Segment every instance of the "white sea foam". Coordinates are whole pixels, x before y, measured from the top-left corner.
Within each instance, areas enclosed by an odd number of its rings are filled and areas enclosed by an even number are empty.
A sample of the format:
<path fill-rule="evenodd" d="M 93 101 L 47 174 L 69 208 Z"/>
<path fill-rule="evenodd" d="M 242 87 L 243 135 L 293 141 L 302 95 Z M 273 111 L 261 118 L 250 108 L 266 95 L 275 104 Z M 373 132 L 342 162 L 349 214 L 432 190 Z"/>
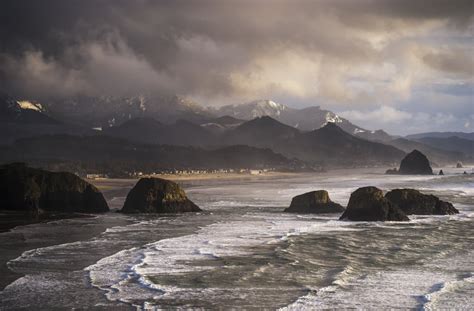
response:
<path fill-rule="evenodd" d="M 447 296 L 454 292 L 467 286 L 471 286 L 471 295 L 474 288 L 474 274 L 470 273 L 467 277 L 463 278 L 460 280 L 454 280 L 443 282 L 432 287 L 433 291 L 429 293 L 424 295 L 425 302 L 422 308 L 424 310 L 436 310 L 442 308 L 447 308 L 447 306 L 439 305 L 442 299 L 442 296 L 446 295 Z M 463 297 L 449 297 L 449 302 L 455 304 L 449 307 L 455 309 L 460 309 L 468 306 L 472 306 L 474 302 L 474 297 L 470 296 L 463 295 Z"/>
<path fill-rule="evenodd" d="M 26 252 L 10 263 L 11 267 L 25 267 L 32 261 L 63 259 L 48 255 L 63 252 L 73 257 L 90 247 L 109 247 L 114 243 L 114 248 L 108 254 L 120 249 L 127 248 L 111 256 L 105 257 L 85 269 L 93 285 L 105 291 L 108 300 L 128 302 L 143 308 L 153 308 L 154 299 L 167 299 L 171 305 L 184 299 L 210 301 L 227 291 L 245 297 L 253 288 L 237 288 L 225 283 L 208 286 L 185 287 L 188 274 L 205 275 L 217 273 L 214 263 L 225 257 L 239 256 L 251 258 L 261 250 L 278 248 L 297 235 L 344 235 L 350 231 L 378 230 L 379 228 L 396 229 L 395 235 L 400 236 L 400 230 L 425 229 L 450 221 L 472 221 L 473 211 L 468 199 L 473 190 L 454 184 L 451 188 L 436 184 L 440 177 L 370 175 L 334 177 L 329 176 L 304 178 L 267 185 L 263 183 L 194 188 L 187 192 L 206 210 L 227 210 L 226 213 L 211 213 L 213 217 L 223 221 L 203 227 L 193 234 L 165 239 L 144 245 L 155 232 L 149 229 L 160 225 L 161 220 L 168 224 L 175 218 L 166 218 L 110 228 L 103 234 L 108 238 L 113 237 L 113 241 L 104 239 L 100 236 L 88 241 L 58 245 Z M 337 274 L 333 284 L 320 289 L 313 284 L 307 287 L 310 293 L 291 304 L 287 309 L 339 308 L 411 308 L 424 306 L 428 310 L 452 305 L 446 303 L 455 296 L 454 307 L 469 305 L 469 290 L 473 287 L 472 276 L 460 279 L 459 267 L 468 267 L 473 257 L 470 253 L 463 262 L 449 257 L 449 262 L 430 266 L 426 264 L 436 255 L 419 265 L 387 265 L 377 271 L 369 266 L 362 269 L 353 261 Z M 298 215 L 278 213 L 278 206 L 288 206 L 292 196 L 317 189 L 327 189 L 333 201 L 343 204 L 347 203 L 351 192 L 357 188 L 365 185 L 374 185 L 386 190 L 396 187 L 413 187 L 426 186 L 425 190 L 459 198 L 466 205 L 456 204 L 462 214 L 446 216 L 409 216 L 413 219 L 410 223 L 387 222 L 346 222 L 337 220 L 338 215 Z M 281 267 L 263 263 L 243 276 L 248 277 L 264 278 Z M 35 283 L 44 280 L 42 271 L 37 277 L 33 274 L 13 284 L 8 290 L 21 290 L 26 282 Z M 295 277 L 301 286 L 294 288 L 267 287 L 254 289 L 263 291 L 298 290 L 297 296 L 306 285 Z M 133 243 L 123 243 L 128 237 L 140 237 Z M 170 280 L 185 280 L 183 284 L 170 284 Z M 268 207 L 269 213 L 260 212 L 264 207 Z M 292 253 L 296 262 L 300 253 Z M 291 279 L 294 275 L 282 274 L 286 278 Z M 243 216 L 243 207 L 250 207 Z M 391 262 L 398 262 L 396 258 L 390 258 Z M 47 285 L 46 290 L 55 286 Z M 219 197 L 216 201 L 208 200 Z"/>
<path fill-rule="evenodd" d="M 253 213 L 248 215 L 241 221 L 220 222 L 202 228 L 195 234 L 162 240 L 141 247 L 123 251 L 103 259 L 87 268 L 93 285 L 108 291 L 107 297 L 114 300 L 128 301 L 140 299 L 144 301 L 152 299 L 157 295 L 169 295 L 190 291 L 176 286 L 165 286 L 155 283 L 161 276 L 178 275 L 192 272 L 216 269 L 211 265 L 200 265 L 196 262 L 231 256 L 252 256 L 252 248 L 267 245 L 279 243 L 290 236 L 310 233 L 315 234 L 324 232 L 337 231 L 362 230 L 358 228 L 352 228 L 351 223 L 336 221 L 309 221 L 300 219 L 294 215 L 264 214 Z M 130 278 L 138 282 L 129 282 Z"/>
<path fill-rule="evenodd" d="M 474 298 L 472 294 L 474 289 L 474 267 L 471 259 L 474 254 L 471 250 L 469 253 L 453 257 L 437 259 L 417 269 L 411 268 L 370 272 L 366 275 L 352 274 L 352 269 L 350 265 L 335 277 L 335 281 L 329 286 L 313 290 L 308 294 L 299 298 L 293 303 L 281 310 L 321 309 L 332 309 L 334 305 L 342 309 L 414 309 L 433 310 L 450 308 L 457 310 L 464 309 L 474 303 Z M 463 273 L 467 269 L 472 272 Z"/>
<path fill-rule="evenodd" d="M 438 284 L 448 280 L 454 280 L 453 276 L 448 274 L 442 273 L 412 270 L 401 270 L 397 271 L 378 272 L 362 277 L 344 280 L 343 284 L 345 288 L 342 288 L 337 280 L 334 285 L 317 290 L 316 293 L 312 293 L 299 299 L 282 310 L 321 309 L 331 309 L 334 305 L 342 309 L 346 308 L 365 309 L 384 309 L 397 308 L 408 309 L 415 308 L 424 302 L 424 293 L 428 292 L 434 284 Z"/>

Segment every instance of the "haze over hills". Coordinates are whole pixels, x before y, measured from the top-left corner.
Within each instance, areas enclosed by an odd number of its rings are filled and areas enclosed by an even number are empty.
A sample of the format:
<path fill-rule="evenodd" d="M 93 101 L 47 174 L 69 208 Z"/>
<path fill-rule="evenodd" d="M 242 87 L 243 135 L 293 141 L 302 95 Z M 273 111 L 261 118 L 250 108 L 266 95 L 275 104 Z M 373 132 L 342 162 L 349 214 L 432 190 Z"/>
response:
<path fill-rule="evenodd" d="M 205 128 L 191 122 L 184 120 L 179 120 L 172 124 L 164 124 L 152 118 L 137 118 L 129 120 L 118 126 L 110 127 L 103 130 L 103 134 L 110 136 L 124 138 L 134 142 L 138 142 L 154 144 L 183 145 L 181 146 L 206 146 L 215 144 L 215 135 L 210 131 Z"/>
<path fill-rule="evenodd" d="M 399 161 L 406 153 L 392 146 L 359 138 L 348 133 L 333 123 L 327 123 L 324 127 L 310 132 L 304 133 L 287 145 L 287 151 L 299 158 L 304 160 L 313 159 L 317 159 L 326 165 L 335 167 L 350 163 L 354 166 L 363 166 L 387 164 Z"/>
<path fill-rule="evenodd" d="M 468 132 L 428 132 L 426 133 L 421 133 L 409 135 L 406 136 L 407 139 L 419 139 L 427 137 L 442 138 L 458 137 L 461 138 L 465 139 L 474 140 L 474 132 L 466 133 Z"/>
<path fill-rule="evenodd" d="M 283 123 L 304 131 L 309 131 L 320 128 L 330 122 L 336 123 L 343 129 L 349 133 L 369 140 L 384 141 L 393 138 L 382 130 L 372 131 L 364 129 L 339 116 L 331 111 L 322 109 L 318 106 L 297 109 L 269 100 L 259 100 L 244 104 L 222 106 L 222 108 L 204 107 L 192 101 L 179 96 L 156 96 L 138 95 L 130 97 L 113 97 L 109 96 L 93 97 L 80 96 L 59 100 L 46 100 L 40 104 L 48 109 L 48 114 L 54 118 L 66 122 L 91 128 L 105 129 L 109 127 L 118 126 L 127 121 L 136 118 L 152 118 L 163 123 L 173 123 L 179 119 L 201 124 L 208 127 L 215 126 L 212 130 L 216 130 L 220 127 L 227 127 L 233 122 L 223 125 L 222 120 L 215 122 L 220 117 L 233 117 L 236 125 L 239 120 L 247 121 L 262 116 L 269 116 Z"/>
<path fill-rule="evenodd" d="M 171 97 L 152 97 L 140 96 L 128 98 L 100 97 L 77 97 L 59 102 L 55 101 L 40 103 L 32 101 L 17 101 L 4 95 L 0 109 L 2 121 L 2 143 L 11 143 L 19 138 L 40 136 L 47 134 L 69 134 L 79 136 L 108 136 L 127 140 L 131 144 L 171 145 L 176 146 L 193 146 L 209 150 L 226 146 L 243 145 L 261 148 L 268 148 L 289 158 L 296 158 L 305 162 L 309 166 L 343 167 L 377 165 L 390 165 L 399 161 L 405 153 L 416 148 L 424 152 L 436 163 L 445 163 L 459 161 L 471 161 L 472 155 L 470 147 L 458 139 L 446 138 L 445 147 L 437 146 L 436 142 L 396 139 L 382 130 L 368 131 L 358 126 L 330 111 L 315 107 L 296 109 L 268 100 L 261 100 L 241 105 L 232 105 L 219 108 L 205 108 L 177 96 Z M 81 142 L 84 148 L 93 140 L 88 139 Z M 93 126 L 102 130 L 92 130 Z M 185 149 L 176 149 L 181 153 Z"/>
<path fill-rule="evenodd" d="M 17 140 L 11 145 L 0 147 L 0 162 L 20 161 L 51 168 L 55 170 L 63 169 L 81 172 L 106 172 L 112 175 L 122 176 L 127 172 L 139 171 L 149 173 L 163 171 L 190 169 L 238 169 L 242 168 L 257 169 L 269 168 L 286 170 L 291 169 L 301 170 L 309 167 L 301 161 L 287 158 L 268 149 L 264 149 L 247 146 L 229 146 L 207 150 L 195 147 L 144 144 L 131 142 L 127 140 L 102 135 L 90 136 L 50 135 Z"/>
<path fill-rule="evenodd" d="M 458 152 L 445 150 L 416 141 L 411 140 L 404 138 L 399 138 L 392 140 L 387 143 L 407 153 L 411 152 L 415 149 L 420 151 L 424 154 L 429 158 L 433 165 L 439 165 L 451 163 L 451 164 L 460 161 L 472 161 L 472 157 L 470 157 L 462 152 Z"/>
<path fill-rule="evenodd" d="M 258 100 L 249 103 L 236 105 L 230 105 L 224 106 L 218 109 L 212 109 L 211 112 L 219 116 L 230 116 L 241 119 L 250 120 L 258 117 L 267 116 L 271 117 L 283 123 L 299 129 L 303 131 L 310 131 L 321 128 L 330 122 L 335 123 L 344 130 L 353 135 L 359 136 L 369 140 L 385 141 L 393 138 L 382 130 L 374 131 L 370 131 L 353 124 L 348 120 L 339 116 L 331 111 L 322 109 L 318 106 L 314 106 L 300 109 L 291 108 L 282 104 L 269 100 Z"/>
<path fill-rule="evenodd" d="M 423 137 L 416 140 L 420 142 L 430 146 L 449 151 L 460 152 L 472 157 L 474 156 L 474 140 L 466 139 L 461 138 L 456 136 L 450 137 Z"/>
<path fill-rule="evenodd" d="M 290 140 L 296 138 L 300 133 L 299 129 L 283 124 L 268 116 L 262 116 L 243 123 L 237 127 L 228 131 L 224 136 L 222 142 L 226 144 L 244 144 L 270 147 L 275 146 L 285 140 Z"/>
<path fill-rule="evenodd" d="M 131 119 L 146 117 L 153 118 L 164 123 L 172 123 L 179 119 L 185 119 L 190 121 L 199 122 L 206 120 L 213 117 L 206 109 L 191 101 L 176 95 L 172 96 L 150 96 L 140 95 L 129 97 L 114 97 L 110 96 L 92 97 L 80 96 L 59 100 L 44 101 L 44 105 L 47 106 L 52 115 L 63 120 L 88 127 L 105 128 L 119 125 Z"/>
<path fill-rule="evenodd" d="M 159 144 L 185 145 L 206 147 L 215 146 L 244 145 L 271 149 L 288 157 L 295 157 L 310 163 L 321 165 L 323 163 L 333 166 L 352 166 L 368 164 L 372 165 L 397 162 L 403 157 L 404 152 L 391 146 L 358 138 L 344 131 L 332 122 L 328 122 L 324 127 L 310 132 L 303 132 L 295 128 L 280 122 L 268 116 L 262 116 L 243 123 L 237 126 L 231 127 L 222 132 L 214 133 L 206 129 L 187 121 L 178 121 L 170 125 L 165 125 L 155 120 L 144 118 L 130 120 L 121 125 L 104 130 L 103 134 L 127 139 L 132 141 Z"/>
<path fill-rule="evenodd" d="M 330 166 L 343 166 L 372 165 L 392 163 L 398 161 L 404 156 L 404 152 L 394 147 L 362 139 L 349 134 L 334 123 L 328 122 L 323 128 L 308 132 L 302 132 L 290 126 L 284 124 L 270 117 L 258 117 L 241 125 L 234 129 L 227 132 L 224 138 L 223 142 L 230 144 L 236 143 L 269 148 L 290 157 L 295 157 L 311 163 L 316 163 L 323 164 Z"/>

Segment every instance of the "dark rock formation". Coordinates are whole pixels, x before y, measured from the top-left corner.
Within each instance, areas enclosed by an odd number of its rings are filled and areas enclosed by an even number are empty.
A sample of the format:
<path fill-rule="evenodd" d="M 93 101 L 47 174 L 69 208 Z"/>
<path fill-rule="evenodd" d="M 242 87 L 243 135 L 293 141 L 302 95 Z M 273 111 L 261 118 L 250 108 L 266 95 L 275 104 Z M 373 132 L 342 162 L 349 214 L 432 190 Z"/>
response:
<path fill-rule="evenodd" d="M 128 194 L 124 205 L 121 212 L 126 213 L 170 213 L 193 212 L 198 212 L 202 210 L 186 197 L 184 190 L 177 184 L 171 181 L 158 178 L 141 178 L 134 187 Z"/>
<path fill-rule="evenodd" d="M 291 202 L 290 207 L 286 208 L 283 212 L 298 213 L 339 213 L 344 211 L 346 209 L 339 204 L 331 201 L 329 197 L 328 192 L 324 190 L 314 191 L 305 193 L 294 197 Z"/>
<path fill-rule="evenodd" d="M 393 175 L 398 174 L 398 169 L 396 168 L 392 168 L 394 169 L 389 169 L 384 173 L 386 174 Z"/>
<path fill-rule="evenodd" d="M 416 190 L 412 189 L 394 189 L 386 194 L 385 197 L 391 202 L 396 205 L 408 215 L 412 214 L 419 215 L 443 215 L 456 214 L 460 212 L 450 203 L 440 200 L 439 198 L 433 195 L 429 195 L 423 194 Z"/>
<path fill-rule="evenodd" d="M 401 209 L 384 197 L 382 190 L 375 187 L 364 187 L 358 189 L 352 193 L 347 208 L 339 220 L 368 221 L 408 221 L 409 219 Z"/>
<path fill-rule="evenodd" d="M 457 168 L 463 168 L 463 166 L 461 162 L 457 162 L 456 167 Z"/>
<path fill-rule="evenodd" d="M 1 166 L 0 167 L 0 208 L 4 210 L 26 213 L 32 216 L 39 216 L 46 213 L 73 213 L 77 212 L 84 213 L 96 213 L 107 212 L 109 209 L 103 196 L 99 190 L 95 187 L 74 174 L 66 172 L 51 172 L 39 169 L 31 168 L 22 163 L 15 163 Z"/>
<path fill-rule="evenodd" d="M 433 173 L 432 169 L 430 165 L 429 161 L 425 155 L 419 151 L 415 149 L 410 153 L 402 160 L 400 165 L 399 174 L 411 174 L 428 175 L 432 175 Z"/>
<path fill-rule="evenodd" d="M 439 171 L 439 175 L 444 175 L 444 173 L 442 169 Z"/>

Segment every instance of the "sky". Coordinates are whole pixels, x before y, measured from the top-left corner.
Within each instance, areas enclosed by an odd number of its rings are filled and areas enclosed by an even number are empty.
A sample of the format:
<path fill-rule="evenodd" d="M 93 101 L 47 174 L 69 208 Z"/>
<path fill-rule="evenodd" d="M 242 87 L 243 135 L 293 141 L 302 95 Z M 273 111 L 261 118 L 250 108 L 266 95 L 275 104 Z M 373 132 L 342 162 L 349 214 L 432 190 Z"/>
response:
<path fill-rule="evenodd" d="M 44 0 L 40 1 L 2 0 L 0 4 L 0 90 L 17 97 L 42 100 L 82 95 L 91 96 L 131 96 L 139 93 L 176 94 L 187 97 L 205 106 L 243 103 L 259 99 L 270 99 L 294 108 L 316 105 L 335 112 L 368 130 L 382 128 L 393 134 L 405 134 L 428 131 L 474 131 L 474 0 L 374 0 L 280 1 L 276 0 L 208 1 Z"/>

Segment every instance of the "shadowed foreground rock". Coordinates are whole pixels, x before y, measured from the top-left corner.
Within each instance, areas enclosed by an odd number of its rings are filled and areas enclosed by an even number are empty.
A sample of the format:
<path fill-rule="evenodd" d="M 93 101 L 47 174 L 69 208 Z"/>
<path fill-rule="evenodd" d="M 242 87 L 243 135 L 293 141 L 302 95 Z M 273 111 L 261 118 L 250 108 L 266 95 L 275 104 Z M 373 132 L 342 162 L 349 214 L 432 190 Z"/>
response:
<path fill-rule="evenodd" d="M 15 163 L 1 166 L 0 167 L 0 209 L 15 212 L 21 212 L 33 217 L 37 217 L 49 213 L 73 213 L 77 212 L 84 213 L 98 213 L 107 212 L 109 209 L 105 200 L 101 192 L 94 186 L 71 173 L 65 172 L 51 172 L 39 169 L 31 168 L 22 163 Z"/>
<path fill-rule="evenodd" d="M 402 159 L 398 173 L 401 174 L 407 174 L 428 175 L 433 175 L 433 171 L 427 158 L 424 154 L 417 150 L 413 150 L 412 152 L 406 155 L 404 159 Z"/>
<path fill-rule="evenodd" d="M 445 215 L 456 214 L 460 212 L 450 203 L 440 200 L 439 198 L 433 195 L 426 195 L 414 189 L 394 189 L 386 194 L 385 197 L 391 202 L 396 205 L 408 215 L 414 214 L 417 215 Z"/>
<path fill-rule="evenodd" d="M 375 187 L 364 187 L 358 189 L 352 193 L 347 208 L 339 220 L 366 221 L 409 221 L 409 219 L 403 211 L 384 197 L 382 190 Z"/>
<path fill-rule="evenodd" d="M 186 197 L 184 190 L 176 183 L 164 179 L 156 178 L 141 178 L 134 187 L 128 194 L 124 205 L 121 212 L 126 213 L 171 213 L 194 212 L 198 212 L 202 210 Z"/>
<path fill-rule="evenodd" d="M 345 211 L 344 207 L 337 203 L 331 201 L 329 197 L 328 192 L 324 190 L 314 191 L 305 193 L 294 197 L 291 202 L 290 207 L 286 208 L 283 212 L 298 213 L 339 213 Z"/>

